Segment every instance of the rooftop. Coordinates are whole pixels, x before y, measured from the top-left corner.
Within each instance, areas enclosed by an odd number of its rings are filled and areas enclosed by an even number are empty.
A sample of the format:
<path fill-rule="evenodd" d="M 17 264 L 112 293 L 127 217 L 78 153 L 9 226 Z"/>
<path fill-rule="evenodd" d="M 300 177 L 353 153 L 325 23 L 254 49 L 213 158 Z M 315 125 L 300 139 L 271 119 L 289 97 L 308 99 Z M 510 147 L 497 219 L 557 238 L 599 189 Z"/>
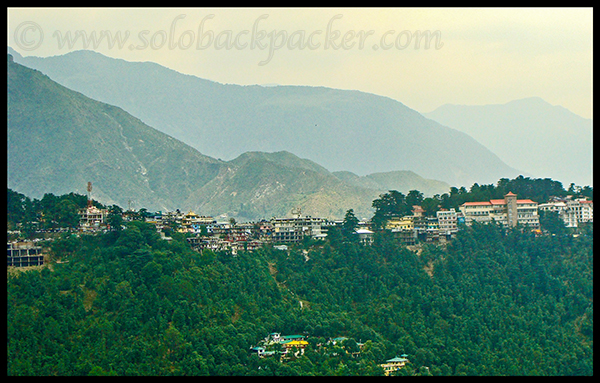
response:
<path fill-rule="evenodd" d="M 489 201 L 482 201 L 480 202 L 466 202 L 461 206 L 490 206 L 491 204 L 491 202 Z"/>
<path fill-rule="evenodd" d="M 536 202 L 531 200 L 532 199 L 519 199 L 521 200 L 517 200 L 517 204 L 536 204 Z"/>
<path fill-rule="evenodd" d="M 393 358 L 385 361 L 389 363 L 400 362 L 409 362 L 407 361 L 409 360 L 404 357 L 397 357 Z M 403 356 L 405 355 L 407 354 L 403 354 Z"/>
<path fill-rule="evenodd" d="M 466 202 L 461 206 L 484 206 L 501 205 L 505 205 L 507 200 L 503 199 L 491 199 L 493 200 L 485 201 L 470 202 Z M 536 202 L 531 200 L 532 199 L 520 199 L 515 202 L 518 204 L 536 204 Z"/>

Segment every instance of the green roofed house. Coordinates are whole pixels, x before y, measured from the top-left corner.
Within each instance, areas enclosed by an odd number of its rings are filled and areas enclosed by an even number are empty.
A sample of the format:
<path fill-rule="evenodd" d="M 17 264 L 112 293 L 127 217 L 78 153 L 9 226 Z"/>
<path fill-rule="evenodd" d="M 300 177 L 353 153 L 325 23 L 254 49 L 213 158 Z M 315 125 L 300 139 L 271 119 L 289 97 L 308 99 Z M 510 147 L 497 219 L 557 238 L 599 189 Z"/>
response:
<path fill-rule="evenodd" d="M 383 364 L 380 365 L 384 370 L 386 376 L 388 376 L 394 372 L 404 367 L 406 363 L 410 362 L 409 361 L 406 357 L 409 355 L 403 354 L 399 357 L 396 357 L 388 360 Z"/>
<path fill-rule="evenodd" d="M 277 351 L 267 351 L 264 347 L 256 346 L 257 347 L 253 347 L 250 349 L 252 353 L 253 352 L 257 353 L 258 356 L 262 358 L 267 356 L 271 356 L 277 353 Z"/>
<path fill-rule="evenodd" d="M 284 335 L 280 337 L 284 340 L 282 341 L 297 340 L 305 340 L 306 336 L 304 335 Z"/>

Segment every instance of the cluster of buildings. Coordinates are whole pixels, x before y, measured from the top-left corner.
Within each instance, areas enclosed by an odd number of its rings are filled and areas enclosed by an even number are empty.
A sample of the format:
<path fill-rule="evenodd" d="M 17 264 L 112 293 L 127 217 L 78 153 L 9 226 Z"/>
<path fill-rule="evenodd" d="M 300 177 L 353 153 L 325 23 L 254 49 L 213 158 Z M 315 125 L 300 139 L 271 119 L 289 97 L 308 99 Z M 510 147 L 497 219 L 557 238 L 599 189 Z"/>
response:
<path fill-rule="evenodd" d="M 456 235 L 460 223 L 464 223 L 464 218 L 461 212 L 456 212 L 455 209 L 442 209 L 436 212 L 436 217 L 426 217 L 423 209 L 419 206 L 413 206 L 412 214 L 406 216 L 393 218 L 387 221 L 386 225 L 386 229 L 390 230 L 393 234 L 403 242 L 409 245 L 413 245 L 417 242 L 444 242 Z"/>
<path fill-rule="evenodd" d="M 207 249 L 216 250 L 229 250 L 234 254 L 241 250 L 253 250 L 261 246 L 265 243 L 275 243 L 284 245 L 281 249 L 285 249 L 285 244 L 301 242 L 306 237 L 317 239 L 322 239 L 326 237 L 327 227 L 335 223 L 330 222 L 325 219 L 298 215 L 291 218 L 274 218 L 257 222 L 241 223 L 229 222 L 219 223 L 211 217 L 196 216 L 192 211 L 185 215 L 177 231 L 196 235 L 187 238 L 193 248 L 197 250 Z"/>
<path fill-rule="evenodd" d="M 593 222 L 593 202 L 582 198 L 578 199 L 566 199 L 554 198 L 547 203 L 541 204 L 538 206 L 539 210 L 553 212 L 557 212 L 559 217 L 564 221 L 566 227 L 578 227 L 578 225 L 582 223 Z"/>
<path fill-rule="evenodd" d="M 281 361 L 295 357 L 303 356 L 305 348 L 309 345 L 306 335 L 282 335 L 279 333 L 271 333 L 257 344 L 259 345 L 250 348 L 250 352 L 255 353 L 261 358 L 279 356 Z M 409 361 L 405 353 L 400 356 L 387 360 L 380 365 L 383 369 L 386 376 L 390 375 L 404 367 Z M 342 346 L 343 342 L 350 338 L 345 337 L 330 338 L 325 344 L 317 344 L 317 348 L 330 348 L 333 346 Z M 358 349 L 354 350 L 343 350 L 347 353 L 354 357 L 358 356 L 362 350 L 365 343 L 357 342 Z M 334 357 L 337 353 L 331 353 Z M 340 352 L 339 347 L 336 352 Z"/>
<path fill-rule="evenodd" d="M 484 223 L 495 222 L 507 227 L 521 225 L 536 230 L 540 229 L 538 210 L 557 211 L 567 227 L 575 227 L 582 222 L 593 222 L 593 202 L 584 199 L 566 200 L 555 199 L 550 202 L 541 205 L 529 199 L 518 199 L 516 194 L 509 192 L 501 199 L 494 199 L 487 201 L 465 202 L 458 209 L 439 209 L 434 217 L 428 217 L 420 206 L 413 206 L 411 215 L 389 218 L 385 228 L 407 245 L 412 245 L 418 242 L 445 242 L 455 236 L 461 224 L 470 225 L 474 222 Z M 258 222 L 240 223 L 233 221 L 219 222 L 213 217 L 199 215 L 193 212 L 183 213 L 178 210 L 173 212 L 149 214 L 145 220 L 154 224 L 159 232 L 163 233 L 166 226 L 175 231 L 191 234 L 188 239 L 194 249 L 229 250 L 235 253 L 240 250 L 252 250 L 266 243 L 271 243 L 283 245 L 299 242 L 304 238 L 325 239 L 330 227 L 343 224 L 341 220 L 333 221 L 318 217 L 302 216 L 299 212 L 290 218 L 275 218 Z M 81 218 L 80 227 L 82 231 L 98 230 L 105 227 L 107 211 L 91 206 L 80 212 Z M 361 243 L 370 244 L 373 240 L 373 232 L 370 227 L 370 222 L 360 222 L 355 233 Z M 123 217 L 128 220 L 127 211 Z"/>
<path fill-rule="evenodd" d="M 303 355 L 305 349 L 308 344 L 305 335 L 282 335 L 279 333 L 270 333 L 264 340 L 260 341 L 258 346 L 253 347 L 249 350 L 262 358 L 276 355 L 283 359 L 287 359 L 293 356 L 296 357 Z"/>
<path fill-rule="evenodd" d="M 466 202 L 459 208 L 464 216 L 465 223 L 468 225 L 474 221 L 483 223 L 487 223 L 493 220 L 505 226 L 512 227 L 516 226 L 517 224 L 530 227 L 534 229 L 540 229 L 539 216 L 539 211 L 546 211 L 557 212 L 560 219 L 562 219 L 566 227 L 576 227 L 584 223 L 593 222 L 593 202 L 584 198 L 578 198 L 574 199 L 570 197 L 562 198 L 553 197 L 548 203 L 539 204 L 529 199 L 517 199 L 517 195 L 509 192 L 503 199 L 496 199 L 480 202 Z"/>
<path fill-rule="evenodd" d="M 444 242 L 450 240 L 460 228 L 461 224 L 470 225 L 474 222 L 484 223 L 495 222 L 507 227 L 521 225 L 536 230 L 540 230 L 539 211 L 554 211 L 564 222 L 566 227 L 578 227 L 581 223 L 593 222 L 593 202 L 582 198 L 551 199 L 548 203 L 539 204 L 529 199 L 518 199 L 516 194 L 509 192 L 501 199 L 463 203 L 458 209 L 439 209 L 434 217 L 428 217 L 420 206 L 413 206 L 411 215 L 389 218 L 385 228 L 407 245 L 413 245 L 419 242 Z M 193 212 L 183 213 L 178 210 L 174 212 L 147 213 L 144 218 L 146 222 L 153 223 L 164 238 L 169 239 L 164 233 L 169 230 L 188 234 L 188 240 L 194 249 L 228 250 L 235 254 L 241 250 L 253 250 L 267 243 L 274 243 L 278 249 L 286 249 L 287 245 L 299 242 L 307 237 L 318 240 L 326 238 L 329 228 L 343 224 L 341 220 L 333 221 L 318 217 L 302 216 L 299 211 L 289 218 L 275 218 L 247 223 L 237 223 L 233 220 L 218 222 L 214 217 L 199 215 Z M 40 248 L 31 243 L 19 243 L 8 243 L 8 266 L 23 266 L 38 265 L 44 263 Z M 79 230 L 83 232 L 92 232 L 110 229 L 107 222 L 108 210 L 89 205 L 80 211 L 80 221 Z M 372 243 L 374 233 L 371 229 L 370 222 L 359 222 L 359 226 L 355 231 L 358 241 L 364 244 Z M 135 218 L 138 213 L 127 211 L 123 213 L 124 222 Z"/>

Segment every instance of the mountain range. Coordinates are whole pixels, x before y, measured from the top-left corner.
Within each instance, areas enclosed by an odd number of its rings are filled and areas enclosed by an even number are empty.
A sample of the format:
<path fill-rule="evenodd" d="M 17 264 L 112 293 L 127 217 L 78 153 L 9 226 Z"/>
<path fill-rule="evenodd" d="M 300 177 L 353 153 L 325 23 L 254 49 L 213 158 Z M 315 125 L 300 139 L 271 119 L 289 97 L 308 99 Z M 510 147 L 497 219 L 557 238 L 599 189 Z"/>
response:
<path fill-rule="evenodd" d="M 460 105 L 446 104 L 429 113 L 424 113 L 425 116 L 442 124 L 461 131 L 471 136 L 491 150 L 510 166 L 517 167 L 537 178 L 550 178 L 560 181 L 567 186 L 572 182 L 578 185 L 593 185 L 592 172 L 592 160 L 593 154 L 592 137 L 593 127 L 592 120 L 584 118 L 559 105 L 553 105 L 538 97 L 531 97 L 502 104 L 484 105 Z"/>
<path fill-rule="evenodd" d="M 495 154 L 467 134 L 440 124 L 390 98 L 358 91 L 306 86 L 272 86 L 223 84 L 180 73 L 151 62 L 132 62 L 107 57 L 99 53 L 85 50 L 49 57 L 22 57 L 12 50 L 15 62 L 41 71 L 60 84 L 96 100 L 117 106 L 156 129 L 182 141 L 208 156 L 231 160 L 248 151 L 272 152 L 287 151 L 316 162 L 331 171 L 349 171 L 360 176 L 402 170 L 412 171 L 425 178 L 440 180 L 455 186 L 469 186 L 473 183 L 493 183 L 502 177 L 513 177 L 522 173 L 506 164 Z"/>
<path fill-rule="evenodd" d="M 347 209 L 353 208 L 359 217 L 371 217 L 371 201 L 386 190 L 395 189 L 405 193 L 414 188 L 428 195 L 448 192 L 448 183 L 423 178 L 412 172 L 390 172 L 361 176 L 348 172 L 330 172 L 324 167 L 310 160 L 301 158 L 287 151 L 265 152 L 245 152 L 230 161 L 215 159 L 176 139 L 151 127 L 122 109 L 90 98 L 57 83 L 41 72 L 18 64 L 8 54 L 7 77 L 8 82 L 7 117 L 8 187 L 33 198 L 40 198 L 45 193 L 62 194 L 72 192 L 84 194 L 88 180 L 93 183 L 92 197 L 102 203 L 128 206 L 132 200 L 136 208 L 144 207 L 150 210 L 190 210 L 213 216 L 223 215 L 249 220 L 287 215 L 291 208 L 301 207 L 303 214 L 333 218 L 342 218 Z"/>

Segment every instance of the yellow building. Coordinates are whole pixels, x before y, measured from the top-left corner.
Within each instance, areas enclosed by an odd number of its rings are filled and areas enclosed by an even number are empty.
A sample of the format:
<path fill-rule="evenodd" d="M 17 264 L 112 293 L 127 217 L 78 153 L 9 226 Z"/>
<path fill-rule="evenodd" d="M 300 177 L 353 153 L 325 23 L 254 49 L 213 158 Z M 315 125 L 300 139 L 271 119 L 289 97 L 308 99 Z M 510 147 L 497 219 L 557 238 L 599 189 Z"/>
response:
<path fill-rule="evenodd" d="M 386 229 L 393 230 L 397 230 L 410 231 L 414 230 L 414 216 L 406 216 L 401 218 L 394 218 L 387 221 L 386 225 Z"/>
<path fill-rule="evenodd" d="M 304 350 L 308 344 L 308 342 L 304 340 L 289 340 L 281 343 L 284 349 L 282 355 L 285 357 L 290 357 L 291 355 L 298 356 L 304 354 Z"/>

